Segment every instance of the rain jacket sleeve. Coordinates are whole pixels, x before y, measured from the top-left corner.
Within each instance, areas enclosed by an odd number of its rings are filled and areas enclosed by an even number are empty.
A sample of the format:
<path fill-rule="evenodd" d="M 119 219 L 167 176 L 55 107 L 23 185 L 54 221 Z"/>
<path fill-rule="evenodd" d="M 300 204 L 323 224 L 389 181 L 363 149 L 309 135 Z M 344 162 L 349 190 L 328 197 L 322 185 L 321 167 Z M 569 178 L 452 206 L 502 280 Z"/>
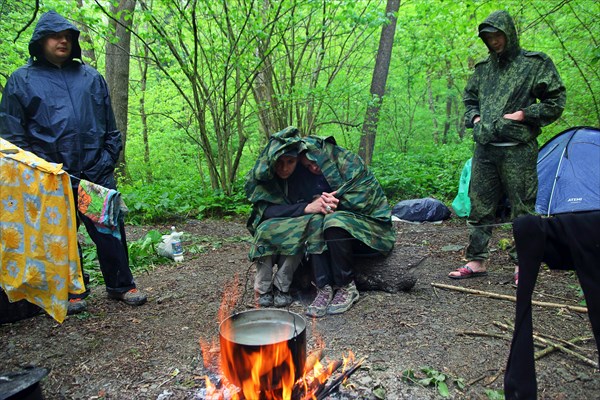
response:
<path fill-rule="evenodd" d="M 543 59 L 535 81 L 532 87 L 532 94 L 541 101 L 523 108 L 525 115 L 525 122 L 532 125 L 540 127 L 546 126 L 555 121 L 560 117 L 564 109 L 566 100 L 565 88 L 554 64 L 550 58 L 542 53 L 534 53 L 526 52 L 525 55 L 531 57 L 538 57 Z"/>
<path fill-rule="evenodd" d="M 466 86 L 463 98 L 464 103 L 466 111 L 465 112 L 465 128 L 473 128 L 474 126 L 473 120 L 475 117 L 480 115 L 479 104 L 479 95 L 478 90 L 479 82 L 478 84 L 479 77 L 477 74 L 473 74 L 469 79 Z"/>
<path fill-rule="evenodd" d="M 31 150 L 25 135 L 25 128 L 26 124 L 25 111 L 18 98 L 17 89 L 14 75 L 11 75 L 7 81 L 0 104 L 0 136 L 17 146 L 27 151 Z"/>

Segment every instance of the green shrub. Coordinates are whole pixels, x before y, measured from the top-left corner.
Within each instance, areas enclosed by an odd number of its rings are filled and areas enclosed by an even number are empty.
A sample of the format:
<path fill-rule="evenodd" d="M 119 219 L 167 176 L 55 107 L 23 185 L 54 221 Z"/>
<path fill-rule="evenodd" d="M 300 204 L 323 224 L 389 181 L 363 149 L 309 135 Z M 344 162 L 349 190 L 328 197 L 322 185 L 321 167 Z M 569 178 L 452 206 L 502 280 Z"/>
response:
<path fill-rule="evenodd" d="M 372 169 L 388 198 L 390 205 L 402 200 L 429 197 L 438 199 L 446 203 L 450 203 L 456 195 L 461 172 L 466 160 L 471 157 L 471 149 L 469 144 L 435 146 L 431 144 L 420 146 L 420 152 L 409 154 L 400 152 L 396 153 L 389 152 L 379 155 L 373 162 Z"/>

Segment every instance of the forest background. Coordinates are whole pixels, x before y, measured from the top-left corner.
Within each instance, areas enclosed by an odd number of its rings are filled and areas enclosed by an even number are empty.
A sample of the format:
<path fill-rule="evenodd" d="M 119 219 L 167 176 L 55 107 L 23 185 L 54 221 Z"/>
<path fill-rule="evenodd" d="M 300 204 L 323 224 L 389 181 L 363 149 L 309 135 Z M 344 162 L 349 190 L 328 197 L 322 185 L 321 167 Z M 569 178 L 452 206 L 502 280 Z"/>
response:
<path fill-rule="evenodd" d="M 246 214 L 249 209 L 243 190 L 244 179 L 270 134 L 295 124 L 304 135 L 334 136 L 339 145 L 359 153 L 368 161 L 392 204 L 404 199 L 435 197 L 449 205 L 455 195 L 461 170 L 472 152 L 472 136 L 464 127 L 462 93 L 475 62 L 487 57 L 487 49 L 477 35 L 477 27 L 494 9 L 506 9 L 515 19 L 523 48 L 547 53 L 553 60 L 567 88 L 567 107 L 560 120 L 542 130 L 540 144 L 571 126 L 600 126 L 600 2 L 593 0 L 386 0 L 110 0 L 44 0 L 30 1 L 0 0 L 0 90 L 11 72 L 28 60 L 27 45 L 40 14 L 53 8 L 80 27 L 84 61 L 101 71 L 107 78 L 118 124 L 125 144 L 118 171 L 120 189 L 129 208 L 128 223 L 147 223 L 179 218 L 229 217 Z"/>

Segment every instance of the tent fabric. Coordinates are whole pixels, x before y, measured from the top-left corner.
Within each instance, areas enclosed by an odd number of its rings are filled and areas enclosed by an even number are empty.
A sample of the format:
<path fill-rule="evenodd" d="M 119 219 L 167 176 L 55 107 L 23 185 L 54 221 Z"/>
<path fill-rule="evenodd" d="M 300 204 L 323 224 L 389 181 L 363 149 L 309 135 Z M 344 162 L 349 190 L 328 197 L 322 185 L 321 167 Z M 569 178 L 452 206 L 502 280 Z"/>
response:
<path fill-rule="evenodd" d="M 392 216 L 393 216 L 401 220 L 413 222 L 435 222 L 445 220 L 449 218 L 451 214 L 450 210 L 439 200 L 431 198 L 418 199 L 404 200 L 397 203 L 392 210 Z"/>
<path fill-rule="evenodd" d="M 576 212 L 600 210 L 600 129 L 591 127 L 573 127 L 560 133 L 550 140 L 540 148 L 537 165 L 539 186 L 535 210 L 538 214 L 549 215 Z"/>
<path fill-rule="evenodd" d="M 465 162 L 460 178 L 459 183 L 458 192 L 451 205 L 455 213 L 459 217 L 467 217 L 470 212 L 470 208 L 471 204 L 469 196 L 469 191 L 471 171 L 472 158 L 470 158 Z"/>

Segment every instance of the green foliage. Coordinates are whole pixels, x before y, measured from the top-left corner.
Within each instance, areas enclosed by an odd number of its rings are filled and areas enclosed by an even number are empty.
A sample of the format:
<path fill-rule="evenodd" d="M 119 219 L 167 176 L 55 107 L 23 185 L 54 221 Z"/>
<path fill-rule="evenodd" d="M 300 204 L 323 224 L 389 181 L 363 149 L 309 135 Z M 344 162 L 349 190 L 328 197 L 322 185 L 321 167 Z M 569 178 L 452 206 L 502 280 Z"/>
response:
<path fill-rule="evenodd" d="M 122 185 L 123 198 L 129 209 L 127 223 L 140 224 L 192 218 L 221 217 L 233 215 L 246 215 L 249 211 L 250 207 L 241 188 L 241 180 L 237 185 L 238 189 L 230 196 L 218 191 L 202 191 L 192 180 L 163 182 L 157 181 L 151 184 Z"/>
<path fill-rule="evenodd" d="M 142 238 L 136 241 L 130 242 L 128 244 L 129 261 L 132 272 L 136 272 L 145 271 L 153 268 L 155 263 L 165 263 L 168 259 L 157 254 L 156 247 L 162 240 L 162 234 L 156 230 L 151 230 Z"/>
<path fill-rule="evenodd" d="M 100 271 L 97 255 L 96 248 L 93 242 L 85 230 L 83 228 L 80 233 L 81 241 L 80 239 L 81 257 L 81 261 L 84 272 L 85 271 L 89 274 L 90 278 L 89 282 L 91 286 L 99 285 L 104 283 L 104 280 Z"/>
<path fill-rule="evenodd" d="M 458 145 L 451 145 L 437 146 L 425 144 L 420 147 L 420 153 L 385 152 L 376 158 L 372 166 L 373 172 L 384 189 L 389 201 L 392 205 L 399 201 L 408 199 L 430 197 L 436 198 L 447 203 L 451 202 L 456 195 L 461 171 L 466 160 L 471 157 L 469 144 L 465 143 Z"/>
<path fill-rule="evenodd" d="M 150 270 L 157 264 L 161 264 L 169 261 L 169 259 L 158 255 L 156 251 L 156 247 L 162 240 L 162 234 L 155 230 L 151 230 L 143 237 L 136 241 L 129 241 L 128 246 L 129 264 L 133 273 L 137 273 Z M 84 228 L 80 234 L 83 239 L 80 244 L 82 252 L 81 262 L 82 260 L 83 269 L 90 275 L 90 286 L 96 286 L 104 284 L 104 280 L 100 270 L 95 246 Z"/>
<path fill-rule="evenodd" d="M 446 398 L 450 396 L 448 385 L 448 382 L 453 382 L 456 387 L 460 390 L 464 389 L 465 386 L 464 379 L 460 378 L 454 378 L 446 374 L 440 372 L 432 368 L 426 366 L 420 368 L 419 372 L 416 372 L 412 369 L 407 369 L 402 372 L 402 380 L 408 382 L 418 384 L 425 387 L 432 386 L 436 387 L 440 396 Z"/>
<path fill-rule="evenodd" d="M 504 391 L 500 389 L 487 389 L 486 388 L 485 393 L 489 400 L 504 400 L 505 398 Z"/>

